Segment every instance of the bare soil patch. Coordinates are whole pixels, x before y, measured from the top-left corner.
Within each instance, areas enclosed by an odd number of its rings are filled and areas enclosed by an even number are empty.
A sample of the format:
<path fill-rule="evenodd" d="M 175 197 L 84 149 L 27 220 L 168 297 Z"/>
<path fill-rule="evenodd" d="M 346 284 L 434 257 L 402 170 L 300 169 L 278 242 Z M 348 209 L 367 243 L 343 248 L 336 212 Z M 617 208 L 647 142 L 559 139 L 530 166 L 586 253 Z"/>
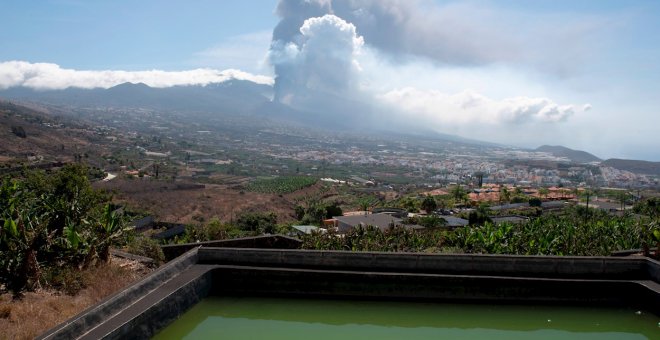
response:
<path fill-rule="evenodd" d="M 278 217 L 278 223 L 284 223 L 294 221 L 295 217 L 294 209 L 296 205 L 296 200 L 306 196 L 317 196 L 323 199 L 327 199 L 337 194 L 335 189 L 328 190 L 318 183 L 314 185 L 292 193 L 282 195 L 257 193 L 236 189 L 230 185 L 205 184 L 203 188 L 199 184 L 178 182 L 168 182 L 145 179 L 127 179 L 117 178 L 112 181 L 94 184 L 95 187 L 110 190 L 116 190 L 115 200 L 133 209 L 145 211 L 153 215 L 157 220 L 182 223 L 197 223 L 207 221 L 215 216 L 224 221 L 231 221 L 244 212 L 274 212 Z"/>
<path fill-rule="evenodd" d="M 183 223 L 196 223 L 205 221 L 213 217 L 228 221 L 233 220 L 238 214 L 248 211 L 273 212 L 277 214 L 279 223 L 293 220 L 295 202 L 291 199 L 272 194 L 263 194 L 233 189 L 226 185 L 217 185 L 207 184 L 202 188 L 187 188 L 179 183 L 169 183 L 139 179 L 128 180 L 119 178 L 109 182 L 96 184 L 96 187 L 117 191 L 115 199 L 131 208 L 148 212 L 152 214 L 158 219 L 163 221 Z"/>

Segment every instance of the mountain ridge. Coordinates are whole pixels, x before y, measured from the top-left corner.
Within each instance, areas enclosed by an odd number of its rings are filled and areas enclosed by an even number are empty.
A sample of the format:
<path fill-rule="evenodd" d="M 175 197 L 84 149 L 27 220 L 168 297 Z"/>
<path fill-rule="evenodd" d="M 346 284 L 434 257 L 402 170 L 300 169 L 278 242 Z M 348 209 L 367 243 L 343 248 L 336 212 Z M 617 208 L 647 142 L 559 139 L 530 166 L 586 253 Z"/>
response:
<path fill-rule="evenodd" d="M 603 160 L 592 154 L 585 151 L 571 149 L 563 146 L 557 145 L 543 145 L 535 149 L 535 151 L 546 152 L 551 154 L 557 157 L 563 157 L 567 158 L 573 162 L 578 163 L 583 163 L 600 162 Z"/>
<path fill-rule="evenodd" d="M 638 160 L 620 159 L 612 158 L 604 161 L 600 164 L 607 166 L 617 169 L 622 170 L 643 174 L 660 176 L 660 162 L 654 162 L 650 161 Z"/>

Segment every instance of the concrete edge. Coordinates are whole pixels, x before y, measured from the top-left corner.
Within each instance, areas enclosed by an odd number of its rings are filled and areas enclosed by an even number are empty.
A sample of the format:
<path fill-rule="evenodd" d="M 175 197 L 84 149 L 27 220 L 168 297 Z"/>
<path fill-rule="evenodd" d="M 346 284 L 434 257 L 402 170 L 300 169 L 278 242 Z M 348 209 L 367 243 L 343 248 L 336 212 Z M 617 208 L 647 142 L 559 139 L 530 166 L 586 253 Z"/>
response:
<path fill-rule="evenodd" d="M 189 251 L 180 257 L 164 265 L 146 277 L 134 284 L 106 298 L 100 302 L 88 308 L 42 334 L 36 339 L 70 339 L 78 337 L 102 322 L 108 317 L 120 311 L 126 306 L 149 291 L 153 290 L 176 275 L 182 270 L 191 266 L 198 262 L 198 247 Z"/>
<path fill-rule="evenodd" d="M 181 255 L 190 249 L 200 247 L 219 247 L 242 248 L 254 248 L 265 249 L 269 248 L 278 249 L 299 249 L 302 244 L 301 240 L 291 237 L 278 234 L 270 235 L 230 239 L 209 241 L 191 243 L 167 245 L 162 245 L 161 248 L 167 260 L 171 260 Z"/>
<path fill-rule="evenodd" d="M 606 256 L 594 257 L 529 256 L 509 255 L 440 254 L 360 252 L 301 250 L 252 249 L 228 248 L 205 248 L 199 250 L 199 263 L 250 265 L 269 267 L 315 268 L 324 269 L 342 268 L 349 270 L 377 270 L 381 272 L 401 272 L 461 274 L 477 275 L 522 276 L 568 278 L 624 278 L 640 280 L 649 278 L 658 281 L 657 265 L 649 267 L 648 259 L 640 257 L 619 258 Z M 648 268 L 656 268 L 655 272 Z"/>
<path fill-rule="evenodd" d="M 646 264 L 646 269 L 649 276 L 655 282 L 660 284 L 660 261 L 654 259 L 648 258 L 644 258 L 646 259 L 645 266 Z"/>
<path fill-rule="evenodd" d="M 149 338 L 168 325 L 202 299 L 207 296 L 213 285 L 211 271 L 215 266 L 193 265 L 183 271 L 182 275 L 171 280 L 139 299 L 116 315 L 106 320 L 102 324 L 83 335 L 80 339 L 142 339 Z"/>

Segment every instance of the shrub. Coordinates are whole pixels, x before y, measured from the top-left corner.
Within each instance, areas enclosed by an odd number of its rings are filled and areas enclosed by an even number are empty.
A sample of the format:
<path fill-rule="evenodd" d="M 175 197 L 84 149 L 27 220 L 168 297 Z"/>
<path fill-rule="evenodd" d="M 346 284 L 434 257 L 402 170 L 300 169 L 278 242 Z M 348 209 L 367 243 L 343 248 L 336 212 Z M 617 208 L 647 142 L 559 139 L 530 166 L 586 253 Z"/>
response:
<path fill-rule="evenodd" d="M 534 197 L 529 199 L 529 206 L 532 207 L 541 207 L 542 203 L 541 199 Z"/>
<path fill-rule="evenodd" d="M 13 134 L 21 138 L 26 138 L 27 136 L 25 131 L 23 127 L 21 126 L 12 126 L 11 128 Z"/>
<path fill-rule="evenodd" d="M 162 264 L 165 260 L 165 257 L 159 243 L 156 240 L 140 235 L 132 239 L 127 246 L 127 251 L 133 254 L 146 257 L 153 259 L 156 265 Z"/>
<path fill-rule="evenodd" d="M 58 290 L 62 291 L 68 295 L 73 296 L 86 287 L 87 283 L 83 274 L 79 269 L 63 266 L 56 266 L 47 268 L 44 273 L 44 280 L 47 285 Z"/>
<path fill-rule="evenodd" d="M 251 232 L 255 234 L 267 233 L 272 234 L 276 233 L 277 223 L 277 215 L 271 212 L 269 213 L 265 213 L 247 212 L 249 213 L 244 213 L 239 216 L 236 222 L 236 227 L 241 230 Z"/>

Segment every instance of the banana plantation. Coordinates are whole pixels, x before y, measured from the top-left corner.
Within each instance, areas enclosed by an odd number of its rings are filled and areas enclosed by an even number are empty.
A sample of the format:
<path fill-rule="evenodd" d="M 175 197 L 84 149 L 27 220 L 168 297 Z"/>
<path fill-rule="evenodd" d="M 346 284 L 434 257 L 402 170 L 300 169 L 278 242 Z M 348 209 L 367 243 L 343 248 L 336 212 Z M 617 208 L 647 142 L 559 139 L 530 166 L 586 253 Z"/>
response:
<path fill-rule="evenodd" d="M 361 251 L 393 251 L 438 252 L 491 254 L 600 256 L 607 256 L 617 251 L 636 249 L 640 249 L 648 255 L 658 255 L 650 253 L 649 248 L 660 246 L 660 225 L 657 218 L 635 216 L 631 214 L 619 217 L 595 210 L 573 209 L 564 214 L 541 216 L 520 224 L 506 223 L 494 224 L 486 221 L 483 225 L 461 227 L 453 230 L 432 229 L 420 231 L 407 230 L 398 226 L 385 230 L 372 227 L 358 227 L 341 236 L 331 233 L 319 233 L 303 236 L 303 247 L 307 249 Z"/>
<path fill-rule="evenodd" d="M 122 218 L 119 214 L 114 212 L 108 194 L 91 188 L 86 167 L 79 165 L 68 165 L 51 175 L 44 172 L 27 172 L 20 176 L 7 177 L 0 180 L 0 288 L 10 291 L 18 298 L 24 290 L 33 290 L 40 287 L 56 287 L 64 274 L 109 261 L 109 248 L 120 240 L 125 230 Z"/>

